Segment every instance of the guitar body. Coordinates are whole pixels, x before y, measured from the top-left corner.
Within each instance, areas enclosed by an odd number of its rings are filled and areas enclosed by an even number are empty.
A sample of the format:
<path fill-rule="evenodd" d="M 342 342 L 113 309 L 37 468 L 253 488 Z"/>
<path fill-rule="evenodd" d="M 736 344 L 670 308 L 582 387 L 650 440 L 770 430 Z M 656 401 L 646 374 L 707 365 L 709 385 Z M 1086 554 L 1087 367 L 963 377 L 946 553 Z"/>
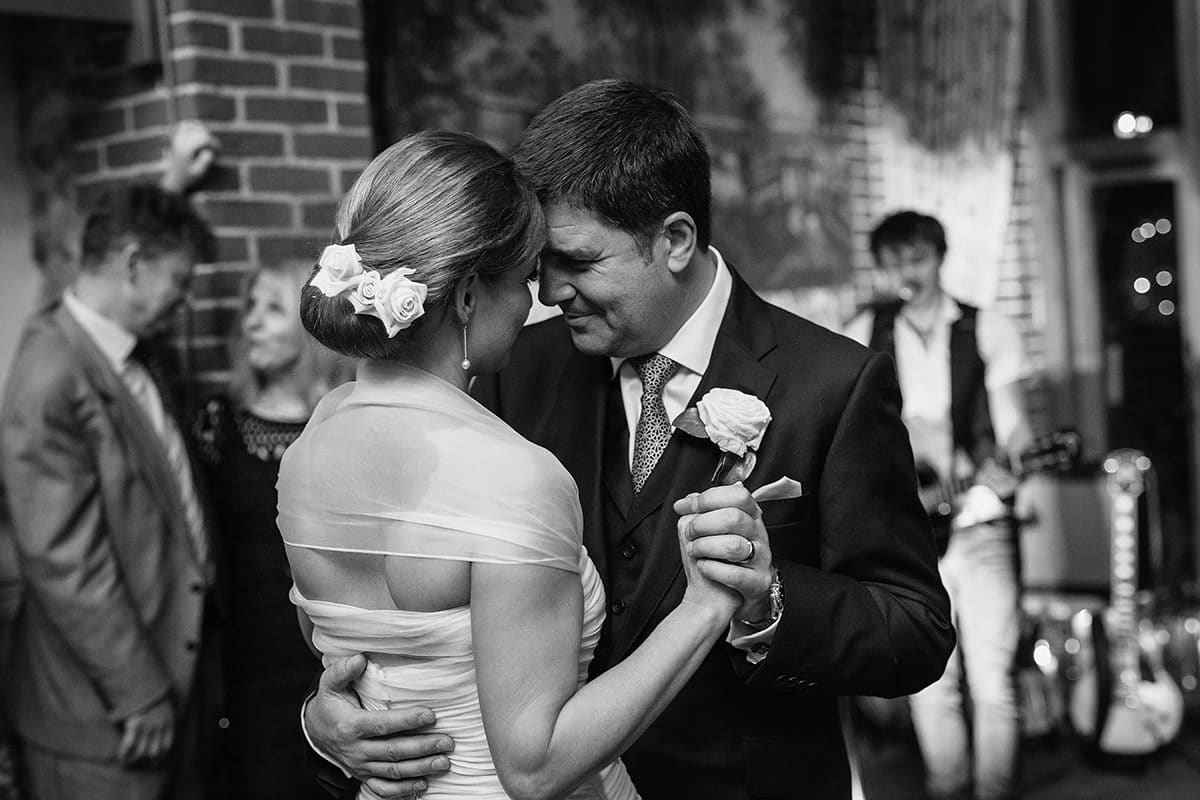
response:
<path fill-rule="evenodd" d="M 1067 471 L 1077 466 L 1081 453 L 1081 441 L 1078 433 L 1071 430 L 1058 430 L 1038 437 L 1010 461 L 1011 474 L 992 469 L 992 482 L 980 482 L 980 477 L 967 455 L 953 447 L 949 429 L 913 420 L 907 423 L 915 455 L 919 499 L 929 518 L 940 556 L 946 552 L 953 529 L 1008 519 L 1011 513 L 1010 503 L 1019 479 L 1032 473 L 1046 471 Z M 938 452 L 943 462 L 949 456 L 950 462 L 939 467 Z"/>
<path fill-rule="evenodd" d="M 1105 619 L 1083 610 L 1073 622 L 1073 629 L 1080 646 L 1077 662 L 1080 674 L 1072 689 L 1069 706 L 1070 720 L 1076 732 L 1091 741 L 1096 750 L 1102 754 L 1124 757 L 1148 756 L 1174 739 L 1181 729 L 1184 713 L 1183 693 L 1165 668 L 1162 650 L 1152 629 L 1148 625 L 1137 639 L 1138 677 L 1119 692 L 1113 677 Z"/>
<path fill-rule="evenodd" d="M 1098 755 L 1127 759 L 1150 755 L 1173 740 L 1181 729 L 1184 708 L 1182 692 L 1164 666 L 1163 651 L 1153 624 L 1138 617 L 1137 605 L 1138 501 L 1144 490 L 1144 473 L 1150 468 L 1149 459 L 1137 451 L 1120 450 L 1110 453 L 1103 462 L 1112 504 L 1110 607 L 1101 615 L 1082 610 L 1072 621 L 1072 629 L 1080 644 L 1078 677 L 1072 691 L 1068 714 L 1076 731 L 1088 739 Z"/>

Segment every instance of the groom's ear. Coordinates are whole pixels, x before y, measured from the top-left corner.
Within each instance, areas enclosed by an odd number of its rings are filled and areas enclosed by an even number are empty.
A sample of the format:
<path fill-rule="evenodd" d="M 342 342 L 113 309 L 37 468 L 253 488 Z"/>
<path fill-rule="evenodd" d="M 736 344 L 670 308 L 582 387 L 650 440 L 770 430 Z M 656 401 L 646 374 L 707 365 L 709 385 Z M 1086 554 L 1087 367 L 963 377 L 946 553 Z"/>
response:
<path fill-rule="evenodd" d="M 455 289 L 454 308 L 459 324 L 464 326 L 468 324 L 475 311 L 478 300 L 478 291 L 477 274 L 473 273 L 466 278 L 459 282 Z"/>
<path fill-rule="evenodd" d="M 693 219 L 687 212 L 677 211 L 667 216 L 663 221 L 662 227 L 664 236 L 667 243 L 667 267 L 673 273 L 681 273 L 690 263 L 697 245 L 696 225 Z"/>

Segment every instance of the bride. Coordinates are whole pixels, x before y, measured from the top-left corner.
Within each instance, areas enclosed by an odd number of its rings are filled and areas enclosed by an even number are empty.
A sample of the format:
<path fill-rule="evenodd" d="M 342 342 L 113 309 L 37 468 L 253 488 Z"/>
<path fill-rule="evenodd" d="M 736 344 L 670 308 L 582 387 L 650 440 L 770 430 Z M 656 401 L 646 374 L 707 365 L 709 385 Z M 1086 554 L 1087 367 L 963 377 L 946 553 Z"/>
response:
<path fill-rule="evenodd" d="M 279 479 L 279 522 L 295 581 L 291 594 L 307 636 L 326 657 L 366 652 L 369 666 L 355 688 L 367 709 L 419 704 L 437 711 L 438 728 L 456 741 L 449 772 L 430 779 L 425 798 L 637 798 L 618 756 L 668 704 L 726 629 L 742 598 L 703 577 L 685 549 L 683 557 L 688 584 L 684 600 L 626 660 L 589 683 L 585 679 L 603 620 L 604 588 L 581 543 L 582 518 L 575 482 L 549 452 L 528 442 L 466 394 L 472 375 L 500 370 L 531 306 L 530 289 L 546 227 L 535 196 L 516 176 L 512 163 L 482 141 L 464 134 L 424 131 L 398 142 L 371 162 L 337 210 L 337 243 L 327 248 L 301 299 L 301 320 L 315 339 L 346 356 L 363 358 L 357 381 L 329 393 L 283 459 Z M 376 796 L 364 784 L 359 798 Z"/>

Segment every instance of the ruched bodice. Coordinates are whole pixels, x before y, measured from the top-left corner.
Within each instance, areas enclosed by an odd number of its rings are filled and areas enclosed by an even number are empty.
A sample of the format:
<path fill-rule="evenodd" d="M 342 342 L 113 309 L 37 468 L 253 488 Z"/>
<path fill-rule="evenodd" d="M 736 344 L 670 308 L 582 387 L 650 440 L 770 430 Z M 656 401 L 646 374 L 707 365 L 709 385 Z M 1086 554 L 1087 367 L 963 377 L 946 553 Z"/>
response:
<path fill-rule="evenodd" d="M 499 787 L 485 737 L 476 686 L 469 606 L 434 612 L 368 610 L 335 603 L 307 600 L 293 587 L 291 598 L 314 621 L 314 643 L 327 657 L 363 653 L 368 655 L 368 668 L 355 687 L 365 707 L 374 709 L 419 704 L 434 708 L 438 716 L 437 730 L 455 739 L 451 773 L 434 779 L 424 797 L 505 797 Z M 580 573 L 584 594 L 583 622 L 579 662 L 579 681 L 583 684 L 600 632 L 604 614 L 604 589 L 587 554 L 581 551 Z M 605 798 L 628 797 L 630 793 L 600 793 L 595 785 L 576 792 L 574 798 Z M 605 775 L 615 790 L 624 779 L 620 773 Z"/>
<path fill-rule="evenodd" d="M 417 369 L 389 366 L 384 374 L 361 373 L 359 384 L 336 390 L 319 406 L 304 434 L 286 454 L 279 481 L 279 526 L 287 545 L 335 554 L 347 552 L 507 564 L 535 564 L 578 573 L 584 597 L 578 677 L 584 683 L 604 618 L 604 586 L 581 543 L 581 518 L 574 481 L 550 454 L 523 439 L 464 394 Z M 488 748 L 477 691 L 470 605 L 429 612 L 367 608 L 305 597 L 294 585 L 290 598 L 314 623 L 313 643 L 326 657 L 365 653 L 369 666 L 354 686 L 365 707 L 375 709 L 421 705 L 434 709 L 439 719 L 435 728 L 456 740 L 449 774 L 432 777 L 424 798 L 505 798 Z M 621 763 L 615 762 L 570 795 L 575 800 L 630 800 L 637 796 Z M 355 462 L 338 463 L 339 454 L 358 450 Z M 364 785 L 359 797 L 374 797 Z"/>

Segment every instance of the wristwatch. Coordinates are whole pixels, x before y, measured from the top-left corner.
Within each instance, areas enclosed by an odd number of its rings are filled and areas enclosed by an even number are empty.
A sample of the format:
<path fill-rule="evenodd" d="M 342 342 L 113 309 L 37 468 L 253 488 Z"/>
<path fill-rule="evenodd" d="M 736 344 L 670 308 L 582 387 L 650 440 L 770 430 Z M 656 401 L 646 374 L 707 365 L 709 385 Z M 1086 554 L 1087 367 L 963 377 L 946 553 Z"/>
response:
<path fill-rule="evenodd" d="M 779 570 L 775 568 L 772 582 L 769 588 L 769 613 L 765 619 L 755 620 L 738 619 L 737 621 L 752 628 L 764 629 L 775 623 L 781 616 L 784 604 L 784 596 L 782 580 Z"/>

